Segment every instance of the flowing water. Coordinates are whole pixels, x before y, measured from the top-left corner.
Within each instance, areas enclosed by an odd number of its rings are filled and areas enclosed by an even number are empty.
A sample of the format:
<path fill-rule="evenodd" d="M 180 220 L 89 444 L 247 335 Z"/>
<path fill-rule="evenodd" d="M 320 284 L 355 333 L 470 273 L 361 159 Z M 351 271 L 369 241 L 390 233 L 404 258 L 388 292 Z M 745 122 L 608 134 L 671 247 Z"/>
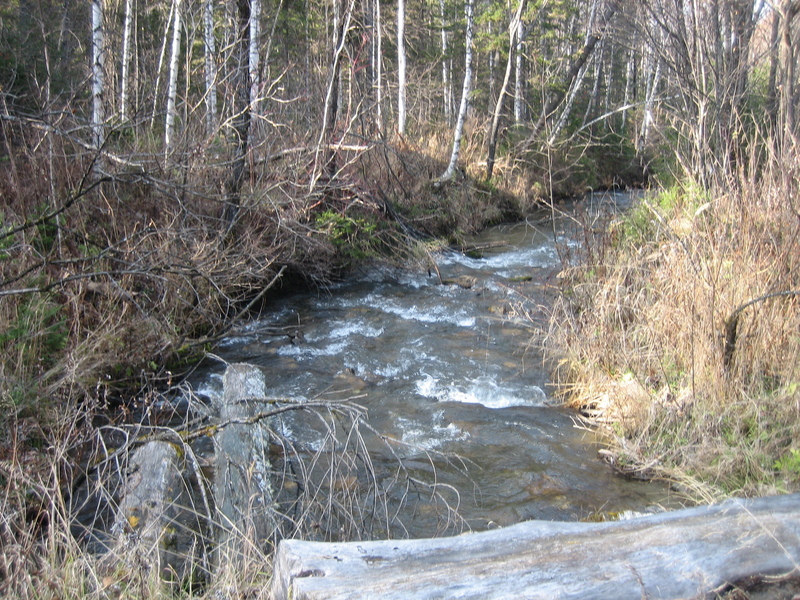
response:
<path fill-rule="evenodd" d="M 598 439 L 577 423 L 573 413 L 555 406 L 538 343 L 560 265 L 556 242 L 575 246 L 568 233 L 570 220 L 544 212 L 521 223 L 492 228 L 472 242 L 489 247 L 480 259 L 450 252 L 436 259 L 443 278 L 474 277 L 472 288 L 439 284 L 438 278 L 425 272 L 377 270 L 323 292 L 286 297 L 268 308 L 263 316 L 224 341 L 216 353 L 227 362 L 248 362 L 264 369 L 271 395 L 302 400 L 352 398 L 367 409 L 369 426 L 394 440 L 391 451 L 380 444 L 371 443 L 376 479 L 391 471 L 399 456 L 418 479 L 435 480 L 458 504 L 462 527 L 480 530 L 530 519 L 575 520 L 600 512 L 639 511 L 670 502 L 667 489 L 661 485 L 632 481 L 616 475 L 597 457 Z M 407 536 L 422 537 L 443 531 L 437 516 L 416 506 L 406 496 L 402 511 Z M 320 443 L 322 433 L 297 415 L 281 416 L 281 431 L 296 443 L 311 448 Z M 193 383 L 200 396 L 213 397 L 221 393 L 222 363 L 197 374 Z M 605 204 L 628 200 L 623 194 L 599 197 Z M 284 328 L 292 335 L 275 335 Z"/>

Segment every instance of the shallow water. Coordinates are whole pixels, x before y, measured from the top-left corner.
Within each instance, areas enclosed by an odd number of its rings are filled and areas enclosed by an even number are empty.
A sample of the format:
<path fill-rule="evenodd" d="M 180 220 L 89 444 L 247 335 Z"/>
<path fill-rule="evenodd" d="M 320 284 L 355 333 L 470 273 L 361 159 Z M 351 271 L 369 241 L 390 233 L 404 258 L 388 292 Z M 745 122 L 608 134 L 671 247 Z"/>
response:
<path fill-rule="evenodd" d="M 368 423 L 376 431 L 395 440 L 390 448 L 374 436 L 368 440 L 376 482 L 391 473 L 399 455 L 412 476 L 435 483 L 464 519 L 443 529 L 441 512 L 424 505 L 437 504 L 420 492 L 421 505 L 414 502 L 415 494 L 387 493 L 401 504 L 396 511 L 406 528 L 401 534 L 419 538 L 451 530 L 479 530 L 529 519 L 576 520 L 601 512 L 641 511 L 670 504 L 669 491 L 661 485 L 633 481 L 617 476 L 597 457 L 598 444 L 594 434 L 577 425 L 573 414 L 555 406 L 537 340 L 545 323 L 560 262 L 555 238 L 564 248 L 575 247 L 569 218 L 543 212 L 521 223 L 493 228 L 472 241 L 477 244 L 508 243 L 485 251 L 481 259 L 448 252 L 437 260 L 444 279 L 470 275 L 477 281 L 471 289 L 439 284 L 438 279 L 423 272 L 375 271 L 322 293 L 288 297 L 267 308 L 266 314 L 226 339 L 216 353 L 227 362 L 249 362 L 264 369 L 271 395 L 301 400 L 353 398 L 368 411 Z M 296 444 L 312 451 L 322 446 L 323 432 L 297 413 L 280 417 L 279 430 Z M 196 374 L 192 383 L 200 396 L 212 400 L 221 393 L 222 364 L 215 364 Z M 608 207 L 629 202 L 627 195 L 592 197 L 594 205 Z M 287 327 L 303 332 L 292 339 L 274 332 Z"/>

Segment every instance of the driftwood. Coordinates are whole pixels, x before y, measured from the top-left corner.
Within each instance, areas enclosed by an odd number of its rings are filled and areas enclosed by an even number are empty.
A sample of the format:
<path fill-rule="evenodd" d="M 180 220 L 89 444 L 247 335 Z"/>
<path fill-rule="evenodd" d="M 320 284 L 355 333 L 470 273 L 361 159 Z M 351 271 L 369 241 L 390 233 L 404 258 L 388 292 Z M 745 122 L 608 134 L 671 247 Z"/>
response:
<path fill-rule="evenodd" d="M 800 572 L 800 494 L 747 500 L 732 500 L 718 505 L 698 507 L 623 521 L 595 523 L 529 521 L 502 529 L 447 538 L 394 541 L 328 543 L 282 540 L 274 563 L 273 600 L 347 599 L 370 598 L 406 600 L 444 598 L 477 599 L 522 598 L 599 600 L 713 598 L 732 583 L 756 576 Z"/>

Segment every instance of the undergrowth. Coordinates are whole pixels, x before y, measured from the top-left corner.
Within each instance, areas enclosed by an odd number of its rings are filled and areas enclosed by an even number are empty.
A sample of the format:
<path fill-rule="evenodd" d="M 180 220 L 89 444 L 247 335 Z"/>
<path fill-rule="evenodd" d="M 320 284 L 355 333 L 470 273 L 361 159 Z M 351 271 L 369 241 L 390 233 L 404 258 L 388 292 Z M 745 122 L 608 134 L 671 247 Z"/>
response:
<path fill-rule="evenodd" d="M 0 180 L 0 411 L 0 595 L 24 598 L 137 598 L 158 596 L 158 586 L 135 556 L 114 571 L 104 570 L 73 530 L 75 521 L 68 501 L 95 466 L 102 427 L 119 432 L 132 425 L 151 400 L 156 404 L 233 326 L 261 310 L 271 295 L 299 286 L 324 287 L 351 268 L 372 260 L 429 267 L 433 250 L 445 243 L 435 238 L 449 232 L 461 235 L 520 212 L 512 196 L 464 177 L 435 197 L 427 184 L 442 166 L 417 148 L 376 144 L 366 150 L 341 152 L 336 179 L 314 186 L 308 181 L 315 151 L 294 151 L 269 162 L 269 171 L 252 170 L 234 222 L 226 220 L 225 163 L 213 141 L 198 145 L 187 164 L 164 164 L 162 155 L 123 137 L 102 154 L 19 121 L 2 121 L 4 175 Z M 187 597 L 202 593 L 266 597 L 265 556 L 259 556 L 245 572 L 222 572 L 211 590 L 182 590 Z M 135 164 L 121 156 L 137 156 Z"/>
<path fill-rule="evenodd" d="M 637 477 L 667 479 L 693 501 L 709 501 L 732 495 L 752 496 L 800 490 L 800 406 L 800 214 L 796 200 L 797 181 L 784 177 L 786 163 L 775 161 L 774 172 L 759 172 L 759 177 L 740 176 L 709 192 L 688 184 L 645 195 L 636 207 L 594 231 L 582 257 L 566 265 L 561 277 L 565 291 L 552 316 L 548 343 L 560 397 L 609 434 L 609 459 L 622 472 Z"/>

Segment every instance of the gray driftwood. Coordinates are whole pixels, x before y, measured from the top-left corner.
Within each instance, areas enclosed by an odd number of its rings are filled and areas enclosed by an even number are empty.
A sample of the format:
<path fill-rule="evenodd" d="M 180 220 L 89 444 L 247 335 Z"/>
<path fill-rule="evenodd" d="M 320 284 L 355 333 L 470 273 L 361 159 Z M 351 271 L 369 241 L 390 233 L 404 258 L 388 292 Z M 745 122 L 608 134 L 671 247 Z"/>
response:
<path fill-rule="evenodd" d="M 282 600 L 379 598 L 383 600 L 528 598 L 597 600 L 711 598 L 728 584 L 755 575 L 797 573 L 800 566 L 800 494 L 748 500 L 732 500 L 718 505 L 697 507 L 624 521 L 595 523 L 529 521 L 502 529 L 447 538 L 394 541 L 327 543 L 287 540 L 281 541 L 274 565 L 273 599 Z"/>
<path fill-rule="evenodd" d="M 277 529 L 274 514 L 272 486 L 270 482 L 271 468 L 269 457 L 269 433 L 267 419 L 251 423 L 252 417 L 268 409 L 264 404 L 265 388 L 264 374 L 257 367 L 245 364 L 232 364 L 226 370 L 223 381 L 224 391 L 220 414 L 220 428 L 215 437 L 217 469 L 214 484 L 214 496 L 220 528 L 220 535 L 217 560 L 242 560 L 245 556 L 258 557 L 261 553 L 269 550 Z"/>
<path fill-rule="evenodd" d="M 197 560 L 202 554 L 203 539 L 200 512 L 192 509 L 192 498 L 183 476 L 180 454 L 174 445 L 161 441 L 151 441 L 138 448 L 132 455 L 128 465 L 128 473 L 123 496 L 118 509 L 115 529 L 118 533 L 119 544 L 113 556 L 123 556 L 127 550 L 143 562 L 147 570 L 165 580 L 180 582 L 191 576 L 197 576 L 202 563 Z"/>

